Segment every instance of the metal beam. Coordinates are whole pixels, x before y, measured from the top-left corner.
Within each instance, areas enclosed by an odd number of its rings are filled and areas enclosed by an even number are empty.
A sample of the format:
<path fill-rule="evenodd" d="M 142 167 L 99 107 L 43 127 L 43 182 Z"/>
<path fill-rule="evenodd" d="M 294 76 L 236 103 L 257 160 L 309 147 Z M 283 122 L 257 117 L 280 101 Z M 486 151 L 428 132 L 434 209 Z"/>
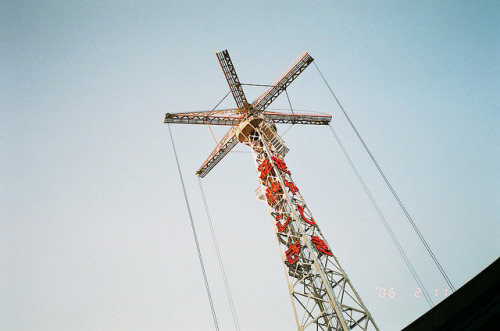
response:
<path fill-rule="evenodd" d="M 332 119 L 332 115 L 316 114 L 300 114 L 280 113 L 267 111 L 263 113 L 267 118 L 271 119 L 274 123 L 295 124 L 323 125 L 328 125 Z"/>
<path fill-rule="evenodd" d="M 238 124 L 241 120 L 242 116 L 238 114 L 238 109 L 232 109 L 228 110 L 206 111 L 183 113 L 166 113 L 164 123 L 186 124 L 215 125 L 227 125 L 232 126 Z"/>
<path fill-rule="evenodd" d="M 287 72 L 286 74 L 281 77 L 279 81 L 275 84 L 250 106 L 257 112 L 263 111 L 285 90 L 298 76 L 302 72 L 306 69 L 309 64 L 313 62 L 314 59 L 306 52 L 301 56 Z"/>
<path fill-rule="evenodd" d="M 233 126 L 226 134 L 203 164 L 200 168 L 196 173 L 198 175 L 203 178 L 204 178 L 213 167 L 221 161 L 224 156 L 228 154 L 231 149 L 235 147 L 238 142 L 236 135 L 237 126 Z"/>
<path fill-rule="evenodd" d="M 230 110 L 208 111 L 182 113 L 166 113 L 164 123 L 183 124 L 214 125 L 220 125 L 233 126 L 238 124 L 244 120 L 243 116 L 237 114 L 238 109 Z M 275 123 L 282 124 L 297 124 L 320 125 L 328 125 L 332 119 L 332 115 L 322 114 L 296 114 L 266 111 L 263 114 L 265 115 Z"/>
<path fill-rule="evenodd" d="M 228 52 L 229 51 L 226 50 L 216 53 L 220 64 L 232 93 L 237 105 L 238 109 L 243 113 L 249 111 L 249 105 L 241 85 L 230 57 Z"/>

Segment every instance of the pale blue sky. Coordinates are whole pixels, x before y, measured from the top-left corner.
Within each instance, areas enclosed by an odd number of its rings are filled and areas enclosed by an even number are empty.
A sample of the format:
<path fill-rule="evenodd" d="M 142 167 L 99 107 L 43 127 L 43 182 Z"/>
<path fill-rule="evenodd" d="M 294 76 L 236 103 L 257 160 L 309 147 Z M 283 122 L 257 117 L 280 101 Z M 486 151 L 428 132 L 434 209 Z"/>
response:
<path fill-rule="evenodd" d="M 455 286 L 459 287 L 500 256 L 499 167 L 500 6 L 497 1 L 313 1 L 43 1 L 3 1 L 0 6 L 1 31 L 0 120 L 1 193 L 0 224 L 0 329 L 84 330 L 207 330 L 213 326 L 167 128 L 163 122 L 164 113 L 210 109 L 229 91 L 214 52 L 228 48 L 242 83 L 271 83 L 303 50 L 310 53 L 349 113 Z M 286 160 L 295 180 L 333 250 L 382 330 L 399 330 L 429 309 L 424 299 L 414 297 L 416 285 L 327 127 L 295 127 L 283 136 L 290 150 Z M 203 181 L 242 330 L 291 330 L 295 326 L 282 266 L 265 205 L 254 197 L 258 183 L 250 153 L 230 153 Z M 333 124 L 436 303 L 442 300 L 446 285 L 375 171 L 328 92 L 315 67 L 311 65 L 288 89 L 293 108 L 332 113 Z M 194 172 L 215 146 L 207 127 L 172 126 L 222 330 L 234 329 Z M 378 288 L 394 288 L 395 298 L 381 297 Z M 270 108 L 287 108 L 286 98 L 280 97 Z M 257 88 L 244 88 L 250 100 L 262 92 Z M 219 139 L 227 128 L 214 128 Z M 223 106 L 235 106 L 229 98 Z M 248 151 L 241 145 L 235 151 Z"/>

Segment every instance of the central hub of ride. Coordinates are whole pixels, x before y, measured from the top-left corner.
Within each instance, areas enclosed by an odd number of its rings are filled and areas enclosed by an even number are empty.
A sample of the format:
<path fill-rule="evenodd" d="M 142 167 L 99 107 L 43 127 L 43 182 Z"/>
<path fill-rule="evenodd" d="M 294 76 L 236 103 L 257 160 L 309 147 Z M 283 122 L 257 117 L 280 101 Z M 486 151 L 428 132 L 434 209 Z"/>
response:
<path fill-rule="evenodd" d="M 240 143 L 248 142 L 250 141 L 250 137 L 264 120 L 265 119 L 261 116 L 257 115 L 250 115 L 245 121 L 240 124 L 237 130 L 237 138 Z"/>

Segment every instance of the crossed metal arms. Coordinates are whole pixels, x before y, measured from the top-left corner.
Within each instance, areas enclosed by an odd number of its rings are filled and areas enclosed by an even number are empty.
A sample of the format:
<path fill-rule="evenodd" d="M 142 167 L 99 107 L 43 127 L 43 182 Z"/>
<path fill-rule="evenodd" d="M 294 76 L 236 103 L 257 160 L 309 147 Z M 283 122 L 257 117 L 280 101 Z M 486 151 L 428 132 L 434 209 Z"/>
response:
<path fill-rule="evenodd" d="M 260 97 L 250 105 L 247 100 L 227 50 L 216 53 L 233 96 L 236 102 L 237 108 L 233 109 L 182 113 L 166 113 L 164 123 L 219 125 L 223 125 L 232 126 L 200 168 L 196 174 L 203 178 L 238 142 L 236 135 L 238 125 L 251 115 L 262 115 L 276 123 L 310 124 L 317 125 L 328 125 L 331 120 L 331 115 L 315 115 L 293 114 L 265 111 L 270 104 L 297 78 L 300 73 L 304 71 L 313 59 L 306 51 L 283 76 Z"/>

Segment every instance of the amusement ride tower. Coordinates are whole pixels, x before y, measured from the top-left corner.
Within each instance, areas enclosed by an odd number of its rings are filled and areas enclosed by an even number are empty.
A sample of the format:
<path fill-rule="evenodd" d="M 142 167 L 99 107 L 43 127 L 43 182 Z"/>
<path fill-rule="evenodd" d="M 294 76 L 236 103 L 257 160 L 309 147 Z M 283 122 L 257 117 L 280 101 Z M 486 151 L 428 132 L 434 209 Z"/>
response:
<path fill-rule="evenodd" d="M 224 51 L 216 53 L 237 106 L 235 109 L 166 114 L 164 123 L 223 125 L 230 126 L 229 130 L 197 172 L 195 173 L 202 178 L 239 142 L 250 147 L 253 153 L 261 186 L 260 199 L 267 201 L 269 213 L 275 221 L 274 228 L 284 267 L 298 330 L 379 330 L 375 322 L 327 243 L 294 181 L 284 159 L 288 149 L 277 133 L 275 123 L 282 123 L 328 125 L 331 120 L 331 115 L 320 115 L 290 114 L 265 111 L 269 106 L 314 59 L 305 52 L 280 79 L 252 104 L 248 103 L 228 52 Z"/>

